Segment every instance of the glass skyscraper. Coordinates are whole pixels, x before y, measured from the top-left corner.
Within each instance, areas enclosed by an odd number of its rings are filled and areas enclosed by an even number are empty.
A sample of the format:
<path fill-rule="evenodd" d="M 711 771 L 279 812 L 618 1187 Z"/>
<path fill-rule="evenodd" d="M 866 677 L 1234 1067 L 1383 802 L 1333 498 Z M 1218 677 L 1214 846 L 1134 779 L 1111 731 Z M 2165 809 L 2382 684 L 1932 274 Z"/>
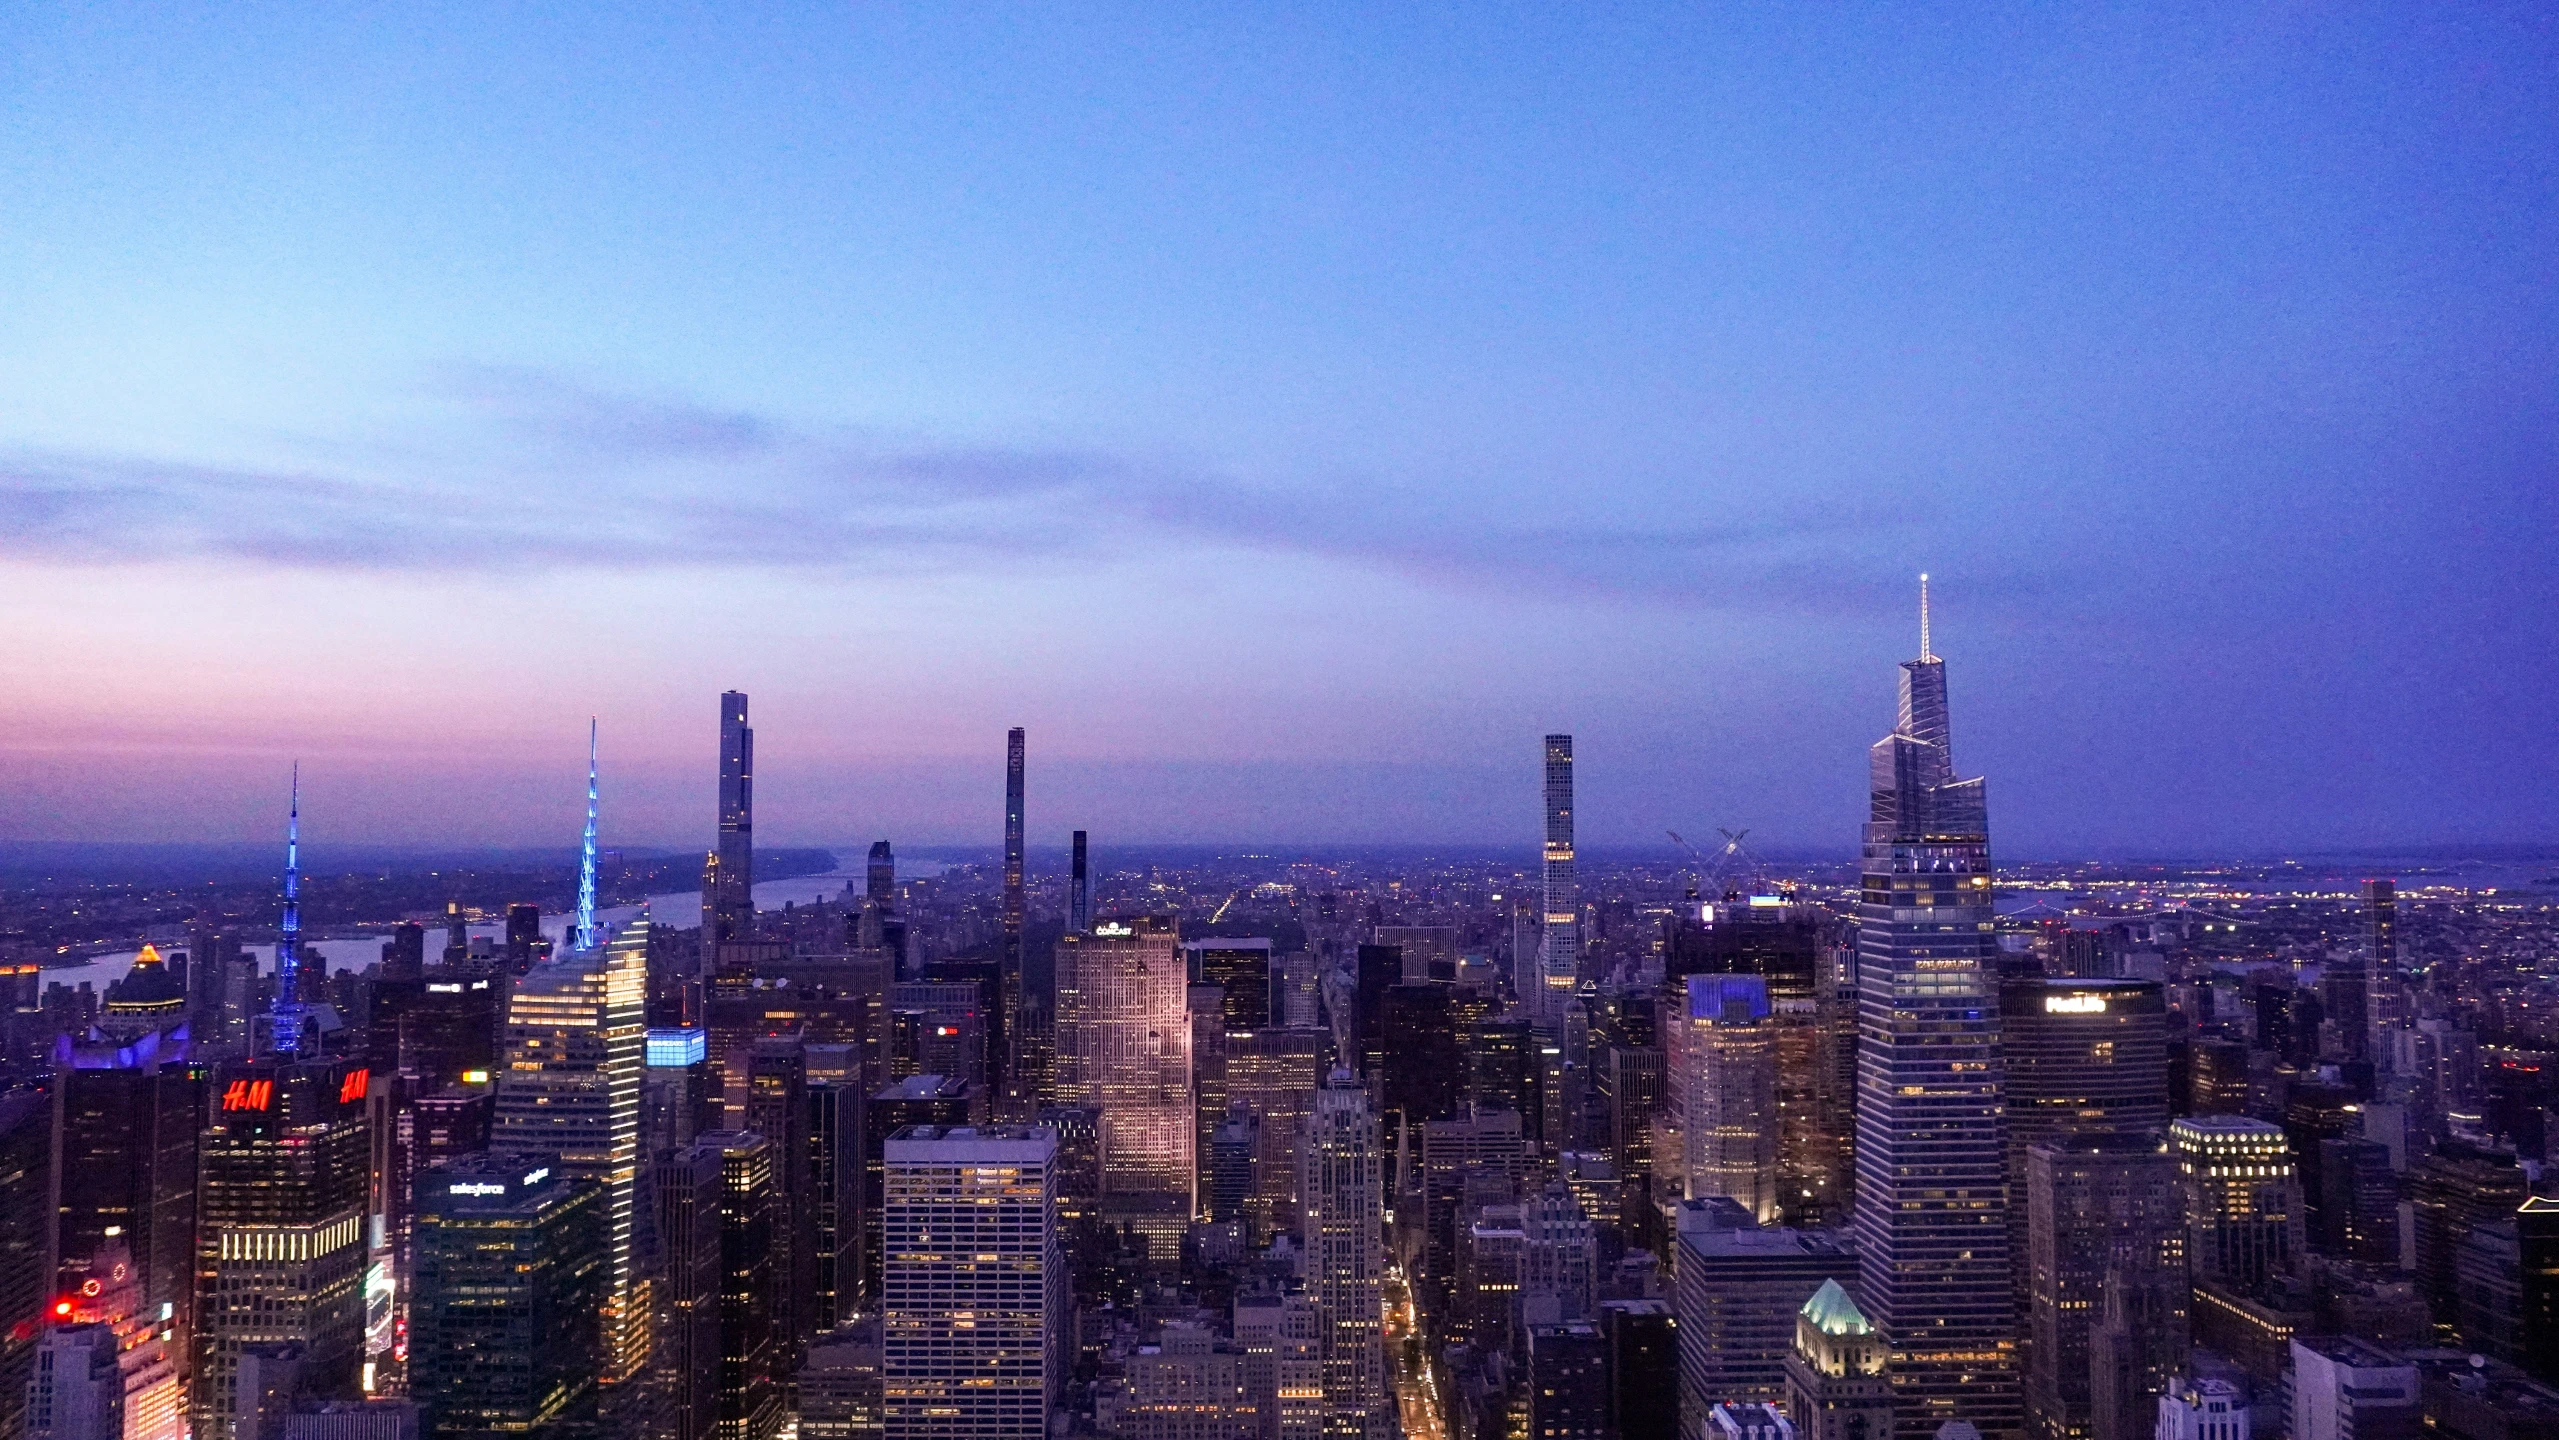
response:
<path fill-rule="evenodd" d="M 1864 832 L 1859 934 L 1859 1016 L 1855 1223 L 1861 1305 L 1891 1349 L 1898 1437 L 1923 1440 L 1949 1419 L 1967 1420 L 1992 1440 L 2023 1433 L 2015 1319 L 2010 1279 L 2002 1121 L 2003 1076 L 1984 781 L 1955 778 L 1944 665 L 1929 649 L 1923 597 L 1922 654 L 1900 666 L 1898 725 L 1870 749 L 1870 817 Z"/>
<path fill-rule="evenodd" d="M 652 1297 L 636 1251 L 642 1081 L 645 1068 L 648 917 L 630 919 L 604 946 L 538 965 L 515 983 L 508 1008 L 504 1063 L 497 1089 L 491 1151 L 505 1156 L 556 1157 L 559 1174 L 601 1184 L 609 1265 L 604 1288 L 604 1382 L 610 1386 L 637 1376 L 652 1350 Z"/>

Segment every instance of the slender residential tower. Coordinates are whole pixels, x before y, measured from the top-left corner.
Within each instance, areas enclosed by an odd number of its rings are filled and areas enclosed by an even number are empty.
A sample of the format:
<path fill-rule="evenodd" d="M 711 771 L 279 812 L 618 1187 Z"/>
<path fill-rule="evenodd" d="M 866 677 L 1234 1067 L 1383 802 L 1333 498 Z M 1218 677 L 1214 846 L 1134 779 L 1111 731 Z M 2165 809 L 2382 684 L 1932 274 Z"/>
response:
<path fill-rule="evenodd" d="M 747 938 L 752 928 L 752 799 L 753 731 L 748 724 L 748 695 L 731 690 L 720 696 L 720 761 L 717 841 L 704 896 L 703 952 L 706 971 L 716 965 L 717 946 L 721 941 Z"/>
<path fill-rule="evenodd" d="M 1023 998 L 1022 951 L 1025 914 L 1024 885 L 1025 732 L 1020 726 L 1008 730 L 1002 928 L 998 1034 L 989 1038 L 990 1092 L 1008 1118 L 1029 1108 L 1020 1087 L 1020 1054 Z"/>
<path fill-rule="evenodd" d="M 1548 734 L 1544 741 L 1544 812 L 1542 950 L 1537 991 L 1531 1002 L 1533 1017 L 1548 1029 L 1560 1029 L 1563 1011 L 1578 978 L 1579 946 L 1579 904 L 1575 865 L 1573 806 L 1574 796 L 1572 736 L 1568 734 Z"/>
<path fill-rule="evenodd" d="M 1091 919 L 1091 894 L 1089 881 L 1087 831 L 1072 831 L 1068 929 L 1078 933 L 1089 931 Z"/>
<path fill-rule="evenodd" d="M 1931 648 L 1923 576 L 1920 656 L 1900 666 L 1899 725 L 1870 749 L 1871 810 L 1864 834 L 1859 934 L 1859 998 L 1855 1224 L 1862 1306 L 1890 1348 L 1899 1440 L 1924 1440 L 1950 1419 L 1968 1420 L 1991 1440 L 2023 1434 L 2016 1333 L 2009 1264 L 2002 1114 L 2004 1079 L 1994 957 L 1993 910 L 1984 781 L 1955 778 L 1944 667 Z"/>

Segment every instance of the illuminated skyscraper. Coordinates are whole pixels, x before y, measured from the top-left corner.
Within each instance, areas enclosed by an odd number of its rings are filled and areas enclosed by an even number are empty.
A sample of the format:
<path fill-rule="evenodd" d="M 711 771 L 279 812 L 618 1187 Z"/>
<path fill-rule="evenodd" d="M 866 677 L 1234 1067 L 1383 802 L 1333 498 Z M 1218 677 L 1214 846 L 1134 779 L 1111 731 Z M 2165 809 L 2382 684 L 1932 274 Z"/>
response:
<path fill-rule="evenodd" d="M 1562 1010 L 1578 979 L 1580 942 L 1578 889 L 1575 869 L 1573 748 L 1570 734 L 1548 734 L 1544 742 L 1544 819 L 1542 932 L 1539 985 L 1532 998 L 1533 1015 L 1546 1029 L 1561 1029 Z"/>
<path fill-rule="evenodd" d="M 535 967 L 516 981 L 510 998 L 491 1143 L 493 1152 L 527 1159 L 556 1156 L 559 1173 L 602 1185 L 608 1265 L 603 1293 L 604 1383 L 615 1386 L 636 1376 L 650 1354 L 652 1297 L 634 1251 L 646 1035 L 645 998 L 649 922 L 645 914 L 628 921 L 600 948 L 573 951 Z"/>
<path fill-rule="evenodd" d="M 1388 1161 L 1366 1093 L 1347 1072 L 1337 1071 L 1317 1093 L 1301 1160 L 1305 1288 L 1316 1304 L 1320 1328 L 1319 1349 L 1326 1416 L 1323 1433 L 1330 1440 L 1383 1440 L 1395 1430 L 1383 1339 L 1384 1185 Z"/>
<path fill-rule="evenodd" d="M 2393 980 L 2397 974 L 2395 880 L 2369 879 L 2363 882 L 2366 937 L 2361 952 L 2334 955 L 2322 971 L 2321 996 L 2325 1017 L 2333 1026 L 2339 1051 L 2347 1059 L 2364 1059 L 2370 1046 L 2371 994 L 2373 983 Z"/>
<path fill-rule="evenodd" d="M 2304 1257 L 2305 1209 L 2301 1183 L 2285 1131 L 2272 1123 L 2233 1116 L 2178 1118 L 2169 1128 L 2170 1147 L 2177 1164 L 2182 1206 L 2188 1229 L 2187 1257 L 2196 1283 L 2219 1282 L 2243 1292 L 2296 1269 Z"/>
<path fill-rule="evenodd" d="M 52 1099 L 54 1260 L 49 1293 L 72 1294 L 120 1262 L 138 1294 L 134 1309 L 157 1320 L 166 1305 L 174 1355 L 188 1354 L 194 1305 L 197 1156 L 203 1086 L 186 1059 L 184 1032 L 171 1029 L 120 1044 L 57 1041 Z M 92 1317 L 115 1324 L 112 1314 Z"/>
<path fill-rule="evenodd" d="M 1062 1375 L 1068 1289 L 1055 1215 L 1055 1135 L 1039 1127 L 911 1127 L 885 1141 L 883 1316 L 885 1430 L 889 1440 L 1035 1440 L 1046 1435 Z"/>
<path fill-rule="evenodd" d="M 1678 1160 L 1686 1199 L 1726 1196 L 1764 1224 L 1778 1219 L 1777 1167 L 1778 1147 L 1776 1028 L 1766 981 L 1758 975 L 1687 975 L 1666 993 L 1681 1003 L 1659 1022 L 1671 1092 L 1656 1136 L 1675 1128 L 1680 1142 Z M 1665 1170 L 1670 1157 L 1655 1154 L 1657 1172 Z"/>
<path fill-rule="evenodd" d="M 699 1146 L 721 1152 L 720 1242 L 721 1262 L 717 1421 L 714 1433 L 720 1440 L 773 1440 L 784 1420 L 783 1372 L 779 1366 L 782 1297 L 775 1266 L 775 1235 L 783 1223 L 774 1142 L 751 1131 L 708 1131 Z"/>
<path fill-rule="evenodd" d="M 1025 737 L 1023 728 L 1014 726 L 1007 734 L 1007 769 L 998 1016 L 989 1048 L 989 1090 L 1001 1117 L 1018 1118 L 1034 1102 L 1022 1093 L 1020 1056 L 1024 1006 L 1022 950 L 1025 915 L 1024 874 Z"/>
<path fill-rule="evenodd" d="M 1099 918 L 1088 933 L 1062 935 L 1056 951 L 1057 1037 L 1056 1103 L 1100 1108 L 1104 1213 L 1146 1228 L 1152 1248 L 1170 1247 L 1159 1259 L 1175 1254 L 1192 1213 L 1194 1170 L 1194 1116 L 1187 972 L 1172 919 L 1160 917 Z"/>
<path fill-rule="evenodd" d="M 720 696 L 720 754 L 717 841 L 704 894 L 703 955 L 706 972 L 716 961 L 718 943 L 748 938 L 753 925 L 752 876 L 752 809 L 753 729 L 748 725 L 748 695 L 733 690 Z"/>
<path fill-rule="evenodd" d="M 298 868 L 298 763 L 294 766 L 288 824 L 287 855 L 283 881 L 283 900 L 276 954 L 275 986 L 271 1012 L 273 1049 L 288 1056 L 298 1052 L 303 1043 L 306 1012 L 301 995 L 301 959 L 299 945 Z"/>
<path fill-rule="evenodd" d="M 315 1395 L 351 1397 L 357 1389 L 364 1337 L 365 1220 L 371 1155 L 367 1122 L 369 1071 L 351 1061 L 272 1059 L 241 1062 L 216 1071 L 209 1123 L 199 1142 L 200 1178 L 197 1202 L 197 1323 L 195 1332 L 193 1430 L 199 1440 L 233 1440 L 241 1402 L 235 1384 L 244 1349 L 289 1344 L 301 1347 L 302 1381 Z"/>
<path fill-rule="evenodd" d="M 1786 1407 L 1799 1440 L 1880 1440 L 1893 1424 L 1894 1403 L 1887 1371 L 1890 1353 L 1865 1316 L 1835 1279 L 1825 1279 L 1797 1314 L 1794 1347 L 1785 1359 Z"/>
<path fill-rule="evenodd" d="M 1871 810 L 1864 834 L 1859 936 L 1859 1041 L 1855 1216 L 1862 1308 L 1891 1349 L 1899 1436 L 1923 1440 L 1952 1418 L 1969 1421 L 1994 1440 L 2022 1433 L 2014 1310 L 2010 1283 L 2002 1127 L 2003 1074 L 1994 953 L 1992 881 L 1983 780 L 1955 778 L 1945 672 L 1930 646 L 1923 579 L 1921 655 L 1900 666 L 1898 725 L 1870 749 Z"/>

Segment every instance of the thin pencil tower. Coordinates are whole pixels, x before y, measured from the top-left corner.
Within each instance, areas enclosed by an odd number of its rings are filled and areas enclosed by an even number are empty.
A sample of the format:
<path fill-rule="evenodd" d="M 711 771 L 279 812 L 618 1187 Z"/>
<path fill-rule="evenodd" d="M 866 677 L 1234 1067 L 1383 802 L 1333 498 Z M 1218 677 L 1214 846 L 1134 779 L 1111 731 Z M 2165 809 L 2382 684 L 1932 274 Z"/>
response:
<path fill-rule="evenodd" d="M 1027 1109 L 1021 1092 L 1020 1060 L 1023 1017 L 1022 945 L 1025 918 L 1024 871 L 1025 731 L 1013 726 L 1007 736 L 1007 780 L 1003 876 L 1002 947 L 999 980 L 999 1023 L 1002 1032 L 991 1049 L 990 1064 L 1002 1067 L 990 1089 L 1002 1113 L 1008 1118 Z"/>
<path fill-rule="evenodd" d="M 277 949 L 277 982 L 272 1012 L 273 1049 L 288 1055 L 298 1053 L 302 1040 L 304 1008 L 301 1002 L 299 982 L 298 827 L 298 760 L 292 770 L 288 824 L 287 861 L 284 873 L 282 914 Z"/>
<path fill-rule="evenodd" d="M 590 760 L 577 911 L 573 948 L 582 952 L 594 949 L 597 942 L 595 919 L 598 831 L 597 720 L 590 716 Z"/>

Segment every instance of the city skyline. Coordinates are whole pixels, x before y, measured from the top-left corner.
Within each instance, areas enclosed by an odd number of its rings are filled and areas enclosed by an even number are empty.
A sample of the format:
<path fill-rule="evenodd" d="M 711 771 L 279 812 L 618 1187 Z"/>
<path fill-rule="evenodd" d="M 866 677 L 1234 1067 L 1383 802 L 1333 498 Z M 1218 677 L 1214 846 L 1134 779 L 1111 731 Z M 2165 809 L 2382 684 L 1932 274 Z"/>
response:
<path fill-rule="evenodd" d="M 1810 845 L 1854 822 L 1851 750 L 1873 727 L 1857 678 L 1903 656 L 1909 575 L 1935 573 L 1980 763 L 2003 776 L 2013 853 L 2541 840 L 2558 764 L 2533 731 L 2559 648 L 2550 590 L 2554 203 L 2545 185 L 2559 133 L 2537 85 L 2559 44 L 2530 14 L 1836 17 L 1632 10 L 1577 25 L 1538 15 L 977 19 L 454 16 L 451 31 L 106 11 L 0 20 L 23 124 L 0 147 L 22 205 L 0 248 L 13 335 L 0 352 L 0 661 L 44 680 L 0 701 L 0 831 L 36 839 L 261 838 L 274 776 L 298 755 L 345 839 L 522 844 L 558 831 L 537 807 L 580 718 L 603 714 L 618 739 L 625 841 L 675 840 L 699 810 L 699 696 L 733 687 L 759 696 L 771 836 L 828 837 L 835 815 L 924 844 L 980 837 L 983 735 L 1020 723 L 1040 736 L 1043 779 L 1032 828 L 1160 841 L 1472 840 L 1514 833 L 1517 737 L 1577 736 L 1587 845 L 1719 822 Z"/>

